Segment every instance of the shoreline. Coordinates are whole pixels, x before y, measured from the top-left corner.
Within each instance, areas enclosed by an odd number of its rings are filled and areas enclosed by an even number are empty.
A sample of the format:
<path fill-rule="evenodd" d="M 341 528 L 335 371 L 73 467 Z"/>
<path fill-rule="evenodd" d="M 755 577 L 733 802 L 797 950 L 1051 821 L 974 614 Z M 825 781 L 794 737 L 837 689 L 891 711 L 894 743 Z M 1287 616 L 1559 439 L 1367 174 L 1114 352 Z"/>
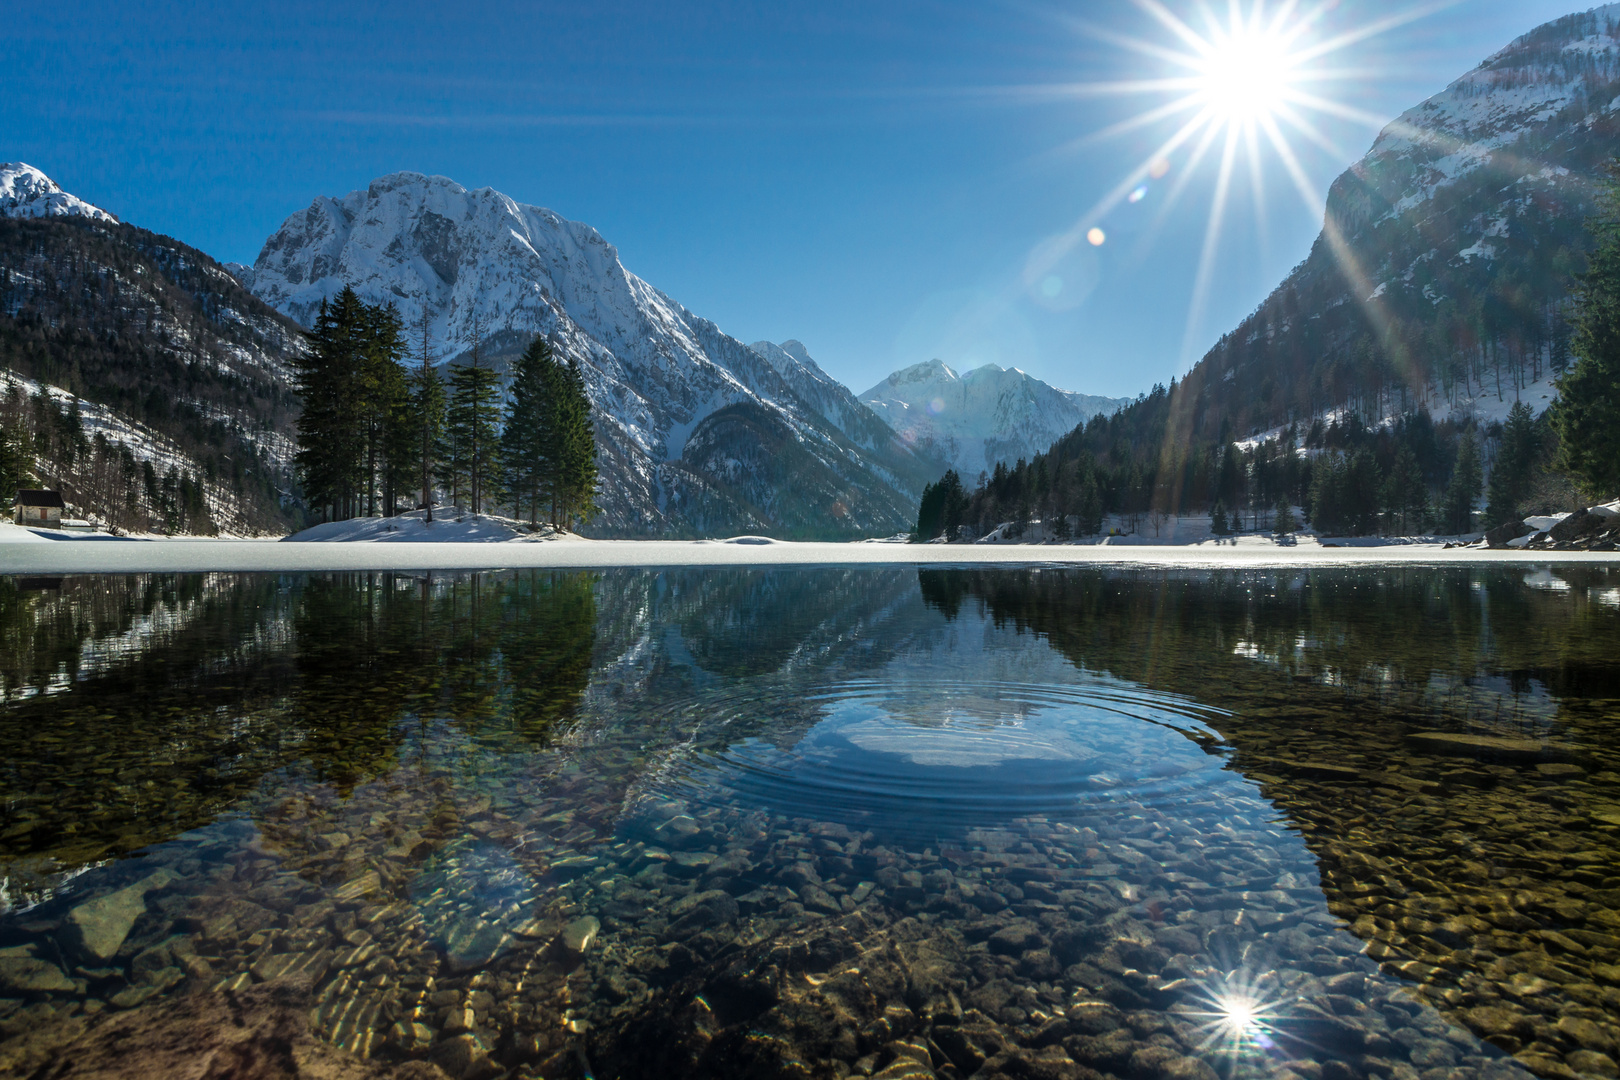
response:
<path fill-rule="evenodd" d="M 1400 543 L 1357 546 L 1281 545 L 1272 542 L 1205 544 L 965 545 L 747 540 L 598 540 L 572 539 L 533 543 L 286 543 L 276 540 L 51 541 L 0 545 L 0 575 L 47 575 L 91 573 L 278 572 L 458 570 L 531 568 L 579 569 L 843 565 L 942 567 L 967 566 L 1050 567 L 1107 565 L 1149 568 L 1248 568 L 1319 566 L 1513 564 L 1620 564 L 1620 551 L 1604 552 L 1445 547 L 1440 543 Z"/>

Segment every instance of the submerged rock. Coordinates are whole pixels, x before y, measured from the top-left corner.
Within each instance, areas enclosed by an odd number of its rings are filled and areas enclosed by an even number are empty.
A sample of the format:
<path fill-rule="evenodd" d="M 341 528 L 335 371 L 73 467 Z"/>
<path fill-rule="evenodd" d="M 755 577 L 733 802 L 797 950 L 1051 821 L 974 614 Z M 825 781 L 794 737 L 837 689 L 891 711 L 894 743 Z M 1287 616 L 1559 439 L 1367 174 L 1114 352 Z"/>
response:
<path fill-rule="evenodd" d="M 584 953 L 594 941 L 600 929 L 600 921 L 593 916 L 583 916 L 570 922 L 564 927 L 560 939 L 565 949 L 574 953 Z"/>
<path fill-rule="evenodd" d="M 149 892 L 166 887 L 174 880 L 174 874 L 167 870 L 159 870 L 140 881 L 121 889 L 78 905 L 68 913 L 62 933 L 65 948 L 87 963 L 104 963 L 119 951 L 137 920 L 146 910 L 145 898 Z"/>

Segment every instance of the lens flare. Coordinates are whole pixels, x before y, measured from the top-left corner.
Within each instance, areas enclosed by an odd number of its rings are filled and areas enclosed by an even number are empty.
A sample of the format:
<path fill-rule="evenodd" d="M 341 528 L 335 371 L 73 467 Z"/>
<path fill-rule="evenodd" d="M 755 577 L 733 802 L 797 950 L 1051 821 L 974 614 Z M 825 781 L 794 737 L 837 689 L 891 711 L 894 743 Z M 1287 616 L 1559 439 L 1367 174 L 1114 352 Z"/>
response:
<path fill-rule="evenodd" d="M 1135 204 L 1141 202 L 1148 195 L 1148 189 L 1147 185 L 1143 184 L 1134 189 L 1128 197 L 1128 202 Z"/>
<path fill-rule="evenodd" d="M 1099 227 L 1092 227 L 1086 234 L 1086 239 L 1092 246 L 1099 247 L 1103 245 L 1106 241 L 1106 233 Z"/>

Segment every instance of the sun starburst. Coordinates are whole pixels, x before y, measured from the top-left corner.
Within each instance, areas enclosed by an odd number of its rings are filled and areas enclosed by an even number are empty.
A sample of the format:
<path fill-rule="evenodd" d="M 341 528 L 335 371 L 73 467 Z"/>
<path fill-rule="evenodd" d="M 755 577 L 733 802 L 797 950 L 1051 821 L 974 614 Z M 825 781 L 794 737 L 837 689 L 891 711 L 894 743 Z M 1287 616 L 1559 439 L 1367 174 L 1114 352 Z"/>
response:
<path fill-rule="evenodd" d="M 1351 157 L 1325 133 L 1319 119 L 1325 116 L 1382 126 L 1383 120 L 1338 99 L 1333 86 L 1366 73 L 1331 66 L 1328 59 L 1350 46 L 1459 1 L 1437 0 L 1343 32 L 1326 34 L 1323 20 L 1337 0 L 1323 0 L 1309 7 L 1298 0 L 1227 0 L 1223 13 L 1204 0 L 1195 0 L 1190 21 L 1173 12 L 1162 0 L 1132 0 L 1169 40 L 1129 36 L 1089 24 L 1084 31 L 1153 64 L 1158 69 L 1137 79 L 1066 87 L 1074 96 L 1143 95 L 1158 99 L 1139 113 L 1085 137 L 1085 143 L 1167 124 L 1172 132 L 1062 234 L 1043 243 L 1031 256 L 1023 280 L 1044 283 L 1059 260 L 1083 243 L 1099 246 L 1098 237 L 1106 237 L 1105 218 L 1122 203 L 1137 204 L 1156 194 L 1157 210 L 1143 243 L 1149 242 L 1187 192 L 1199 169 L 1213 154 L 1217 163 L 1183 341 L 1182 367 L 1190 362 L 1214 275 L 1227 211 L 1243 170 L 1259 222 L 1265 222 L 1264 158 L 1278 161 L 1298 195 L 1313 212 L 1321 212 L 1325 195 L 1308 175 L 1295 143 L 1303 141 L 1324 149 L 1341 162 Z M 1327 239 L 1342 263 L 1351 257 L 1336 233 Z M 1176 175 L 1167 177 L 1173 159 Z"/>

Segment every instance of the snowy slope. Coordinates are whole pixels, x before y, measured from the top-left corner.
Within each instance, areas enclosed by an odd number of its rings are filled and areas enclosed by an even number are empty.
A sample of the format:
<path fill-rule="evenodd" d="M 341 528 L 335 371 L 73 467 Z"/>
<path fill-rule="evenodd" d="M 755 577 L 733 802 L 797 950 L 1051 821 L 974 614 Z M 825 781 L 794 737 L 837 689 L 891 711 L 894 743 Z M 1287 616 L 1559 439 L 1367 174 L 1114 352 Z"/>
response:
<path fill-rule="evenodd" d="M 446 178 L 396 172 L 342 198 L 318 198 L 267 240 L 251 271 L 236 272 L 258 297 L 307 326 L 324 300 L 350 285 L 367 301 L 394 303 L 410 326 L 426 311 L 440 351 L 454 357 L 470 348 L 477 325 L 485 354 L 499 363 L 516 355 L 536 333 L 582 364 L 597 417 L 602 488 L 598 499 L 610 530 L 631 534 L 732 532 L 774 528 L 842 535 L 904 526 L 928 469 L 896 440 L 854 438 L 794 388 L 819 382 L 806 366 L 785 375 L 767 359 L 624 269 L 616 250 L 594 229 L 486 188 L 471 191 Z M 800 492 L 778 490 L 742 466 L 768 444 L 781 450 L 790 442 L 809 473 Z"/>
<path fill-rule="evenodd" d="M 0 163 L 0 217 L 33 218 L 63 216 L 76 216 L 112 222 L 117 220 L 113 215 L 64 191 L 40 170 L 21 162 Z"/>
<path fill-rule="evenodd" d="M 1061 391 L 1017 369 L 1004 369 L 992 364 L 959 374 L 937 359 L 902 369 L 859 396 L 861 401 L 905 439 L 945 460 L 971 487 L 981 471 L 993 471 L 999 461 L 1011 466 L 1020 458 L 1030 458 L 1097 413 L 1110 413 L 1130 401 Z"/>

